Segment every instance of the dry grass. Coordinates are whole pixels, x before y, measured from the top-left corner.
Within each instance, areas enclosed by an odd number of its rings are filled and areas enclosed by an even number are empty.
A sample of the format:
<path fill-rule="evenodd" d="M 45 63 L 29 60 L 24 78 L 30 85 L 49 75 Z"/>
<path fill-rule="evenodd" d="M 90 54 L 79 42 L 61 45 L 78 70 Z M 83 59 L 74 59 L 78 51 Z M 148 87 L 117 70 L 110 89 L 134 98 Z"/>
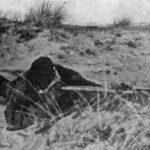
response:
<path fill-rule="evenodd" d="M 92 113 L 89 109 L 84 109 L 78 117 L 76 118 L 71 115 L 62 119 L 53 126 L 50 130 L 48 141 L 49 145 L 49 149 L 63 149 L 61 150 L 70 149 L 86 149 L 84 150 L 92 149 L 121 150 L 132 150 L 136 149 L 143 150 L 149 149 L 150 145 L 149 138 L 149 122 L 150 124 L 149 117 L 144 113 L 148 114 L 149 110 L 147 106 L 140 106 L 134 103 L 130 102 L 126 99 L 121 98 L 117 94 L 115 99 L 110 99 L 109 102 L 105 102 L 103 106 L 101 104 L 100 108 L 104 110 L 96 112 L 93 109 Z M 108 106 L 116 105 L 116 104 L 111 101 L 116 101 L 117 97 L 119 101 L 118 107 L 114 106 L 113 110 L 110 111 Z M 107 105 L 107 107 L 104 108 L 104 105 Z"/>
<path fill-rule="evenodd" d="M 35 7 L 31 8 L 28 13 L 27 15 L 26 13 L 25 21 L 23 22 L 27 22 L 33 24 L 37 26 L 39 26 L 47 28 L 56 27 L 61 25 L 64 20 L 66 16 L 64 8 L 64 6 L 53 6 L 55 5 L 51 2 L 47 1 L 44 1 L 40 3 Z"/>
<path fill-rule="evenodd" d="M 130 17 L 124 16 L 123 18 L 116 20 L 115 19 L 113 25 L 115 28 L 120 27 L 126 27 L 131 25 L 132 23 L 132 21 Z"/>
<path fill-rule="evenodd" d="M 110 90 L 107 89 L 107 83 L 105 83 L 105 89 L 87 88 L 85 90 L 90 92 L 97 91 L 95 96 L 97 100 L 91 104 L 92 100 L 88 100 L 85 106 L 83 108 L 79 103 L 77 107 L 76 111 L 72 111 L 70 115 L 65 116 L 59 109 L 57 111 L 59 115 L 52 118 L 53 114 L 45 108 L 49 103 L 45 103 L 42 107 L 41 104 L 36 104 L 36 105 L 47 112 L 50 116 L 53 121 L 47 120 L 46 121 L 42 118 L 37 119 L 38 129 L 37 134 L 41 133 L 46 135 L 46 143 L 43 149 L 52 150 L 68 150 L 72 149 L 79 150 L 90 150 L 94 149 L 99 150 L 99 149 L 112 150 L 136 150 L 134 149 L 142 150 L 146 150 L 150 148 L 150 141 L 149 143 L 150 135 L 150 129 L 149 127 L 150 123 L 149 116 L 150 112 L 149 107 L 150 103 L 148 99 L 146 104 L 145 93 L 149 100 L 149 93 L 141 88 L 144 92 L 138 92 L 130 91 L 122 93 L 117 93 L 116 89 Z M 69 87 L 64 90 L 76 90 L 80 92 L 84 90 L 83 87 L 79 88 L 73 88 Z M 43 93 L 45 98 L 49 101 L 49 95 L 48 89 Z M 85 102 L 84 98 L 85 97 L 81 98 L 81 102 Z M 34 140 L 32 144 L 35 148 Z M 144 98 L 145 102 L 142 103 Z"/>

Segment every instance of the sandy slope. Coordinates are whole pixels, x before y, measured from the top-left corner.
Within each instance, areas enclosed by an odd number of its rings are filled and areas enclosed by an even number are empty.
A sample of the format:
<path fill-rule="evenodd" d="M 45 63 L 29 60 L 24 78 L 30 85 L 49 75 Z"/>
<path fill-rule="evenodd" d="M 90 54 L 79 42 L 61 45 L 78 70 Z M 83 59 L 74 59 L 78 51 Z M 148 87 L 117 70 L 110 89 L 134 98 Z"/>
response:
<path fill-rule="evenodd" d="M 116 83 L 123 82 L 131 84 L 129 85 L 142 86 L 149 87 L 150 79 L 150 53 L 149 49 L 150 45 L 150 36 L 148 30 L 127 30 L 119 29 L 103 31 L 92 30 L 82 31 L 78 31 L 74 32 L 74 34 L 64 30 L 65 29 L 54 30 L 54 35 L 52 36 L 48 30 L 46 30 L 36 33 L 36 37 L 28 41 L 25 41 L 25 36 L 21 36 L 22 33 L 12 31 L 2 34 L 0 38 L 1 43 L 0 46 L 0 72 L 10 79 L 14 79 L 16 77 L 12 74 L 9 74 L 8 71 L 12 70 L 19 70 L 24 71 L 28 69 L 33 60 L 41 56 L 48 56 L 56 63 L 62 64 L 62 65 L 73 68 L 89 79 L 103 84 L 107 83 L 109 88 L 111 83 Z M 0 138 L 3 142 L 0 143 L 1 149 L 11 150 L 13 149 L 17 150 L 21 150 L 37 149 L 36 144 L 39 141 L 43 140 L 41 146 L 39 143 L 39 150 L 44 149 L 46 140 L 45 136 L 41 135 L 35 135 L 34 132 L 27 132 L 31 135 L 26 135 L 26 131 L 22 133 L 24 136 L 15 133 L 11 136 L 12 133 L 7 133 L 3 130 Z M 3 117 L 1 117 L 1 129 L 5 126 L 5 122 Z M 110 114 L 105 118 L 109 117 L 113 120 L 116 114 L 111 118 Z M 130 123 L 126 122 L 128 124 L 127 128 L 130 128 Z M 1 107 L 2 113 L 5 107 Z M 4 134 L 8 138 L 4 139 Z M 87 149 L 91 149 L 89 144 Z M 7 70 L 6 72 L 2 71 L 3 69 Z"/>
<path fill-rule="evenodd" d="M 63 29 L 59 29 L 58 31 L 54 31 L 55 35 L 53 36 L 53 40 L 51 40 L 51 36 L 48 30 L 44 30 L 44 31 L 37 34 L 37 37 L 28 41 L 24 41 L 24 39 L 19 39 L 19 35 L 15 36 L 11 36 L 7 34 L 3 34 L 1 37 L 0 54 L 0 69 L 10 69 L 27 70 L 32 62 L 34 60 L 40 56 L 49 56 L 55 63 L 59 63 L 69 67 L 71 67 L 79 71 L 79 72 L 87 77 L 102 83 L 106 77 L 108 81 L 129 81 L 131 84 L 135 82 L 135 84 L 140 85 L 142 81 L 144 85 L 149 85 L 147 81 L 149 81 L 149 63 L 150 59 L 149 52 L 149 31 L 119 30 L 120 29 L 109 31 L 91 31 L 79 32 L 77 36 L 75 36 L 68 32 L 63 31 Z"/>

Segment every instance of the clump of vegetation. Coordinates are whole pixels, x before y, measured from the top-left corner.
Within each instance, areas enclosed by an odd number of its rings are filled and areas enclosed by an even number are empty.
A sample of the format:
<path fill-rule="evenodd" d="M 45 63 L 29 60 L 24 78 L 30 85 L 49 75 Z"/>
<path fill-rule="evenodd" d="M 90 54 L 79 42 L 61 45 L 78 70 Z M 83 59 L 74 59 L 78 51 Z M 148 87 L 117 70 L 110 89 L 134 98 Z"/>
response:
<path fill-rule="evenodd" d="M 26 14 L 25 18 L 25 22 L 36 25 L 37 26 L 39 26 L 47 28 L 56 27 L 60 26 L 66 17 L 66 14 L 64 9 L 64 5 L 57 7 L 59 6 L 53 6 L 55 5 L 51 2 L 47 1 L 44 1 L 42 2 L 35 7 L 31 8 L 27 14 Z"/>
<path fill-rule="evenodd" d="M 94 43 L 94 44 L 97 48 L 97 46 L 102 46 L 103 44 L 104 43 L 99 40 L 96 40 Z"/>
<path fill-rule="evenodd" d="M 121 33 L 119 33 L 119 32 L 114 35 L 117 37 L 121 37 L 122 36 Z"/>
<path fill-rule="evenodd" d="M 96 56 L 96 52 L 95 52 L 92 50 L 88 48 L 89 49 L 85 49 L 87 50 L 85 51 L 87 55 L 92 56 Z"/>
<path fill-rule="evenodd" d="M 125 16 L 125 17 L 122 18 L 117 20 L 114 20 L 113 26 L 116 27 L 123 27 L 130 26 L 132 23 L 132 21 L 130 17 Z"/>
<path fill-rule="evenodd" d="M 132 48 L 137 48 L 137 46 L 135 42 L 133 41 L 129 41 L 128 40 L 127 45 Z"/>

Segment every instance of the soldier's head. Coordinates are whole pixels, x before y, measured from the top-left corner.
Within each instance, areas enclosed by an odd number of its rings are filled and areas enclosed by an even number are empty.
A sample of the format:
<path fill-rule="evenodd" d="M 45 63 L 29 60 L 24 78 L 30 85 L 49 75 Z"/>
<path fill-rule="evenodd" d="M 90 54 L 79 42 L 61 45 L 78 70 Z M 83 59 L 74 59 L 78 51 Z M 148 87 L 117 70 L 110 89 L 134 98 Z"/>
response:
<path fill-rule="evenodd" d="M 52 62 L 50 58 L 46 57 L 41 57 L 37 59 L 32 63 L 30 68 L 24 74 L 13 81 L 11 82 L 12 90 L 11 94 L 9 96 L 9 101 L 7 105 L 7 107 L 4 113 L 5 115 L 6 122 L 8 126 L 7 130 L 16 130 L 25 128 L 33 124 L 35 115 L 42 118 L 47 117 L 42 109 L 36 105 L 34 105 L 38 103 L 42 108 L 42 104 L 44 100 L 45 99 L 41 99 L 40 94 L 39 96 L 38 90 L 42 89 L 43 90 L 49 86 L 55 77 L 55 70 Z"/>

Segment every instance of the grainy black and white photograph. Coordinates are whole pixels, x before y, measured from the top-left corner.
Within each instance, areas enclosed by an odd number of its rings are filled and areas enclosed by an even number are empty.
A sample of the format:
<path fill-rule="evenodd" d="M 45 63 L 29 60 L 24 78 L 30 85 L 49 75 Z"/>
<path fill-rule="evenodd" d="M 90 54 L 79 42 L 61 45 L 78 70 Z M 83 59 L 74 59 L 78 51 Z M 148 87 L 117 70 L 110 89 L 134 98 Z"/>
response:
<path fill-rule="evenodd" d="M 0 0 L 0 150 L 150 150 L 150 0 Z"/>

